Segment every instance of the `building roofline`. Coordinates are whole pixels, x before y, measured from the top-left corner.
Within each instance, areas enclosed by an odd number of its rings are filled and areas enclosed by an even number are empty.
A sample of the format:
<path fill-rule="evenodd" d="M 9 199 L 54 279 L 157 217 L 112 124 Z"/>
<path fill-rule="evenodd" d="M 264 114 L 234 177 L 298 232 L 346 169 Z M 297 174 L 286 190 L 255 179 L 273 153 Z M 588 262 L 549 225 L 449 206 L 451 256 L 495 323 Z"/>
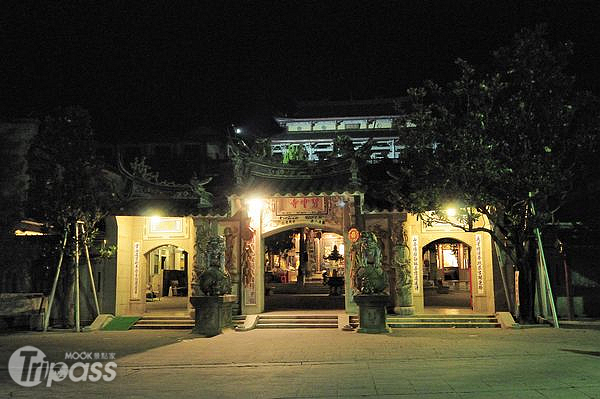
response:
<path fill-rule="evenodd" d="M 347 136 L 352 139 L 361 140 L 366 140 L 370 138 L 374 140 L 383 140 L 396 139 L 398 138 L 396 130 L 390 129 L 366 129 L 361 131 L 351 130 L 341 130 L 319 131 L 286 133 L 274 136 L 271 139 L 271 144 L 277 144 L 292 143 L 300 141 L 323 142 L 327 143 L 340 136 Z M 387 135 L 381 133 L 386 131 L 390 133 Z"/>
<path fill-rule="evenodd" d="M 325 121 L 338 120 L 345 119 L 343 120 L 358 119 L 371 119 L 394 118 L 398 118 L 402 116 L 401 114 L 392 114 L 388 115 L 379 115 L 357 116 L 347 116 L 325 117 L 314 117 L 310 118 L 296 117 L 276 117 L 274 118 L 277 122 L 306 121 Z"/>

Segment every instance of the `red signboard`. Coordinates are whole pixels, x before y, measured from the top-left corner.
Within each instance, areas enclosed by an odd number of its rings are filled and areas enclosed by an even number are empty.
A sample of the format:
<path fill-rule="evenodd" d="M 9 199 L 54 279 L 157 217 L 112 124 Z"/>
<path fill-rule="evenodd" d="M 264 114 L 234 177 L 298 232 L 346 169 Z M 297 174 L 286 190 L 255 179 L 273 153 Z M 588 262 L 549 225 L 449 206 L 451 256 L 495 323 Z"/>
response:
<path fill-rule="evenodd" d="M 278 216 L 295 215 L 323 215 L 327 214 L 327 205 L 324 197 L 318 197 L 303 197 L 277 198 L 276 205 L 276 213 Z"/>

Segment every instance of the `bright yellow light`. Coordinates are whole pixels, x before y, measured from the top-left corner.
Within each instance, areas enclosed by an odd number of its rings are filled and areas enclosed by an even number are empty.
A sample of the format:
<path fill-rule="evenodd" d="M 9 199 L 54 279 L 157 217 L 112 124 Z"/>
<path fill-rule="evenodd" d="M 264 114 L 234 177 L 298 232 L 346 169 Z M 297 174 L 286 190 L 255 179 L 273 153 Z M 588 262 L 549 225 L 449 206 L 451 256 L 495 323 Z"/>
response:
<path fill-rule="evenodd" d="M 262 210 L 264 206 L 264 201 L 259 198 L 253 198 L 246 200 L 248 215 L 251 220 L 251 227 L 255 228 L 255 229 L 259 226 Z"/>
<path fill-rule="evenodd" d="M 161 217 L 159 216 L 153 215 L 155 216 L 151 216 L 150 219 L 152 227 L 154 227 L 161 222 Z"/>
<path fill-rule="evenodd" d="M 264 204 L 263 200 L 260 198 L 252 198 L 247 200 L 246 201 L 246 205 L 247 203 L 250 212 L 257 210 L 262 210 L 262 208 Z"/>
<path fill-rule="evenodd" d="M 457 213 L 457 210 L 454 208 L 448 208 L 446 211 L 448 217 L 455 217 Z"/>
<path fill-rule="evenodd" d="M 40 235 L 44 235 L 44 233 L 36 231 L 26 230 L 15 230 L 15 235 L 18 236 L 27 236 Z"/>

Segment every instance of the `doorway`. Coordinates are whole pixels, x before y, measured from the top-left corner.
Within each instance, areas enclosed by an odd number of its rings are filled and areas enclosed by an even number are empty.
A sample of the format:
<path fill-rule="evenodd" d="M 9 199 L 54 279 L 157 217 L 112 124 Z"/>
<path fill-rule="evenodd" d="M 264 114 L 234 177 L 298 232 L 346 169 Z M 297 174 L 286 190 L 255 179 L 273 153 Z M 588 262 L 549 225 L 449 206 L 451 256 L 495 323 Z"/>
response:
<path fill-rule="evenodd" d="M 168 244 L 160 246 L 150 251 L 146 255 L 146 312 L 154 312 L 177 310 L 183 310 L 187 308 L 188 296 L 188 252 L 177 246 Z"/>
<path fill-rule="evenodd" d="M 425 307 L 466 308 L 472 308 L 471 260 L 471 250 L 470 246 L 459 240 L 448 238 L 444 238 L 433 241 L 425 246 L 422 251 L 424 302 Z"/>
<path fill-rule="evenodd" d="M 345 269 L 344 254 L 344 241 L 342 236 L 336 233 L 308 227 L 300 227 L 279 232 L 264 238 L 265 262 L 265 311 L 296 309 L 344 309 L 344 273 Z"/>

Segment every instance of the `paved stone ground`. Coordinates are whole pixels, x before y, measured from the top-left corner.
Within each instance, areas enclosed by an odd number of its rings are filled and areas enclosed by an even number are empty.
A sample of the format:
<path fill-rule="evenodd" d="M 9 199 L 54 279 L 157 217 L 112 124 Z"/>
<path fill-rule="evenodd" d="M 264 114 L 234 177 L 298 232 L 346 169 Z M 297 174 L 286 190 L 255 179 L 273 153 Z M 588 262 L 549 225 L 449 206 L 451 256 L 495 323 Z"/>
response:
<path fill-rule="evenodd" d="M 539 327 L 516 330 L 484 329 L 402 329 L 386 335 L 369 335 L 335 330 L 255 330 L 243 333 L 230 331 L 211 339 L 198 338 L 187 332 L 144 331 L 75 333 L 67 332 L 9 334 L 0 336 L 0 395 L 11 397 L 85 398 L 89 397 L 184 398 L 334 398 L 338 397 L 425 398 L 600 398 L 600 331 L 593 329 L 557 329 Z M 115 352 L 119 375 L 111 382 L 59 382 L 50 387 L 23 388 L 12 382 L 7 371 L 8 359 L 14 350 L 25 345 L 33 345 L 44 351 L 50 361 L 62 361 L 67 351 Z"/>

